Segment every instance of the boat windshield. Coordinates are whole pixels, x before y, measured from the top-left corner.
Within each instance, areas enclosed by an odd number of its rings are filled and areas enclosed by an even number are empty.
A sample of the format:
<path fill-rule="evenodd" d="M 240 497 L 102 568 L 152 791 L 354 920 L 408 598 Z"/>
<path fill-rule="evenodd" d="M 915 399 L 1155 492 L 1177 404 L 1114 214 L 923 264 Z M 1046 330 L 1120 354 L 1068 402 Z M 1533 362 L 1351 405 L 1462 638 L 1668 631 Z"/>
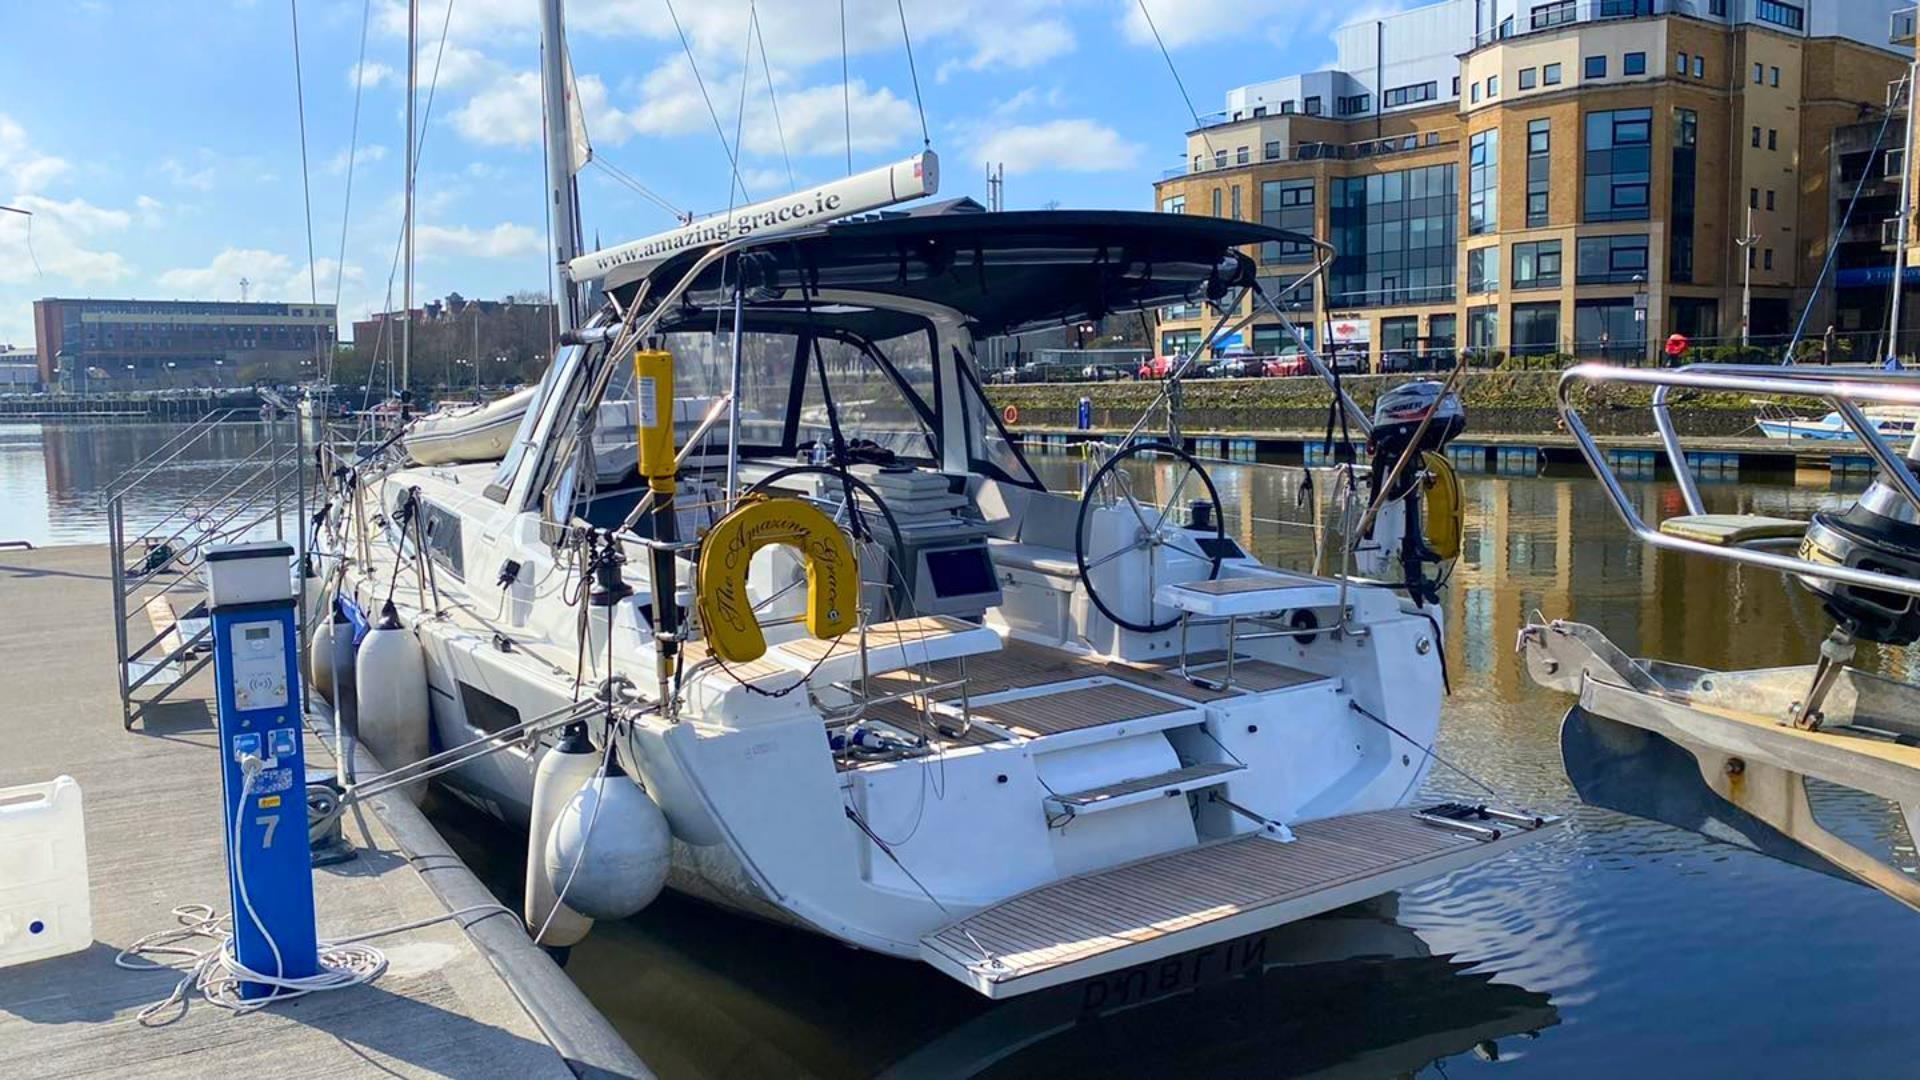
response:
<path fill-rule="evenodd" d="M 582 350 L 580 346 L 570 346 L 559 352 L 554 362 L 549 364 L 529 402 L 511 443 L 503 457 L 492 481 L 485 490 L 486 496 L 497 502 L 505 502 L 514 482 L 529 452 L 537 448 L 537 429 L 549 398 L 577 364 Z"/>
<path fill-rule="evenodd" d="M 818 441 L 831 443 L 832 428 L 827 404 L 831 401 L 843 439 L 912 460 L 938 461 L 939 446 L 931 406 L 935 393 L 932 329 L 920 329 L 878 342 L 836 332 L 807 333 L 747 332 L 742 336 L 741 443 L 743 453 L 758 456 L 799 453 Z M 693 402 L 693 418 L 705 412 L 705 404 L 724 395 L 730 383 L 731 333 L 683 330 L 662 335 L 663 344 L 674 356 L 675 398 Z M 633 399 L 631 366 L 624 366 L 611 377 L 605 402 L 623 402 Z M 724 440 L 724 431 L 716 430 L 713 439 Z"/>

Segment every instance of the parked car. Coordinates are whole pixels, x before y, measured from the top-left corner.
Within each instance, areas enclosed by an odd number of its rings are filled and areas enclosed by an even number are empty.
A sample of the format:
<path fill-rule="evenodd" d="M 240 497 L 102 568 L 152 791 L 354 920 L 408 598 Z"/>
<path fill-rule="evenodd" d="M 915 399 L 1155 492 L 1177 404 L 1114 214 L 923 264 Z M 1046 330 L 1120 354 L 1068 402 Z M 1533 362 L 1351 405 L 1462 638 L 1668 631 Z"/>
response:
<path fill-rule="evenodd" d="M 1141 379 L 1162 379 L 1166 377 L 1172 372 L 1175 362 L 1173 358 L 1164 356 L 1155 356 L 1142 362 L 1137 369 L 1137 377 Z"/>
<path fill-rule="evenodd" d="M 1123 380 L 1133 377 L 1133 371 L 1126 366 L 1110 364 L 1086 364 L 1081 369 L 1081 377 L 1083 381 L 1096 382 Z"/>
<path fill-rule="evenodd" d="M 1296 349 L 1268 359 L 1264 362 L 1264 373 L 1269 377 L 1283 377 L 1304 376 L 1313 373 L 1305 352 Z"/>
<path fill-rule="evenodd" d="M 1328 360 L 1332 369 L 1340 374 L 1360 374 L 1366 372 L 1368 365 L 1368 353 L 1364 350 L 1336 349 Z"/>
<path fill-rule="evenodd" d="M 1420 369 L 1419 358 L 1413 349 L 1394 349 L 1383 352 L 1379 370 L 1384 373 L 1410 372 Z"/>

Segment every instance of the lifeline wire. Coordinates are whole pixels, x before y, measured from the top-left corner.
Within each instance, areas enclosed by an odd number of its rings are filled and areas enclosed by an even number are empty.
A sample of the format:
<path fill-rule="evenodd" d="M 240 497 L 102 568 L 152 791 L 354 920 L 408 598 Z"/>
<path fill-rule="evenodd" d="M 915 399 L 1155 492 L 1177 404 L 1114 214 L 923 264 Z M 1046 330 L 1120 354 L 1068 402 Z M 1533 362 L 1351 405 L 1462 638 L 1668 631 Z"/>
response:
<path fill-rule="evenodd" d="M 1213 152 L 1212 145 L 1170 53 L 1155 24 L 1144 0 L 1136 0 L 1140 11 L 1161 53 L 1201 136 L 1210 154 Z"/>
<path fill-rule="evenodd" d="M 931 143 L 912 47 L 910 35 L 904 10 L 904 0 L 896 0 L 896 6 L 902 31 L 904 47 L 915 97 L 915 101 L 923 134 L 923 146 L 930 149 Z"/>

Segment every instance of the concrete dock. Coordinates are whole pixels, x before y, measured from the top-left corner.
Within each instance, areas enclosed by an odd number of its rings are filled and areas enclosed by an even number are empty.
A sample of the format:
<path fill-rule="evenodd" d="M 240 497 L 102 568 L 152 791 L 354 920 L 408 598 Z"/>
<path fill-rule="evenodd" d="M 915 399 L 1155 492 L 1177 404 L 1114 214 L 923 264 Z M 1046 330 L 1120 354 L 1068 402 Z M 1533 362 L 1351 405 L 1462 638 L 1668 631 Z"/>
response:
<path fill-rule="evenodd" d="M 520 1080 L 550 1077 L 645 1075 L 647 1070 L 509 912 L 485 912 L 374 940 L 391 964 L 376 982 L 236 1015 L 195 998 L 182 1017 L 162 1027 L 142 1026 L 134 1014 L 172 991 L 177 973 L 116 968 L 114 955 L 143 935 L 177 926 L 171 909 L 190 902 L 228 908 L 210 677 L 204 674 L 123 731 L 115 680 L 109 551 L 103 546 L 0 553 L 0 656 L 9 671 L 0 705 L 0 787 L 72 775 L 83 789 L 95 943 L 86 951 L 0 971 L 0 1077 L 132 1076 L 510 1076 Z M 410 803 L 377 797 L 349 810 L 344 828 L 359 857 L 313 873 L 321 939 L 358 934 L 484 903 L 491 899 Z M 332 763 L 318 740 L 308 737 L 308 762 L 316 766 Z"/>

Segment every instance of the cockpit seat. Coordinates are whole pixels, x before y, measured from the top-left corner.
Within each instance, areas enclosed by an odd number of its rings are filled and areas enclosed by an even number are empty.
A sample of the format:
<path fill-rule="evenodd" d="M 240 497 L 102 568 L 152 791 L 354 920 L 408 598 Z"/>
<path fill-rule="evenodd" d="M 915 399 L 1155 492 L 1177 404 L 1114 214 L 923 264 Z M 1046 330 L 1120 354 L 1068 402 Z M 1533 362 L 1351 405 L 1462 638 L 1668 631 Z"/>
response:
<path fill-rule="evenodd" d="M 989 530 L 989 552 L 995 564 L 1061 578 L 1074 578 L 1078 571 L 1075 555 L 1075 531 L 1078 525 L 1079 503 L 1070 497 L 976 476 L 972 495 Z"/>

